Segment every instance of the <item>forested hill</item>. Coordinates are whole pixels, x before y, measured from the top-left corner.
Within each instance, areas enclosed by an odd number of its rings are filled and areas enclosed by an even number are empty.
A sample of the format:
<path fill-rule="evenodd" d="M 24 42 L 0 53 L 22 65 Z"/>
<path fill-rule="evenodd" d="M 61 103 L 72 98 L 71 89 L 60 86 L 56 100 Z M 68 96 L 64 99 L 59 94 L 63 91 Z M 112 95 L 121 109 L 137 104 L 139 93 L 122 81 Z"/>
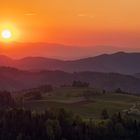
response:
<path fill-rule="evenodd" d="M 32 112 L 32 111 L 21 109 L 11 109 L 9 110 L 0 110 L 0 138 L 3 140 L 109 140 L 139 140 L 140 138 L 140 124 L 137 120 L 132 120 L 129 116 L 125 115 L 120 114 L 122 113 L 117 113 L 109 117 L 107 113 L 104 109 L 101 116 L 103 120 L 99 122 L 96 122 L 92 119 L 85 121 L 79 116 L 78 115 L 74 115 L 71 113 L 63 109 L 55 110 L 48 109 L 43 113 Z"/>
<path fill-rule="evenodd" d="M 126 75 L 114 73 L 110 73 L 90 72 L 81 72 L 69 73 L 61 71 L 45 71 L 35 72 L 23 71 L 13 68 L 5 67 L 1 67 L 0 70 L 0 90 L 9 90 L 14 91 L 31 88 L 38 87 L 42 85 L 50 84 L 54 86 L 71 85 L 74 80 L 78 81 L 79 80 L 80 81 L 89 83 L 91 87 L 94 87 L 102 89 L 113 90 L 119 88 L 120 88 L 125 91 L 133 93 L 140 93 L 140 79 L 130 75 Z"/>

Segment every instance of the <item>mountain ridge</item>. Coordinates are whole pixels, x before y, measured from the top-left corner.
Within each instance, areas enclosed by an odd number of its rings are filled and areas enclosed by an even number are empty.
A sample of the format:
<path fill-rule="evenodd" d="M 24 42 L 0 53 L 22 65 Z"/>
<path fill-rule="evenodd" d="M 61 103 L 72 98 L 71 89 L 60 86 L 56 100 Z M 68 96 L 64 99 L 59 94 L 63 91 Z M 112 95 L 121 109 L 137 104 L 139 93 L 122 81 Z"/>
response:
<path fill-rule="evenodd" d="M 19 59 L 13 59 L 9 57 L 2 55 L 0 55 L 0 66 L 5 66 L 14 67 L 23 70 L 59 70 L 69 72 L 80 72 L 84 71 L 101 72 L 112 72 L 126 74 L 132 74 L 139 73 L 140 71 L 140 63 L 139 65 L 140 59 L 140 53 L 137 52 L 133 53 L 119 52 L 115 52 L 117 53 L 109 54 L 104 54 L 92 57 L 83 58 L 74 60 L 66 60 L 56 59 L 44 57 L 36 56 L 37 57 L 32 56 L 26 57 Z"/>

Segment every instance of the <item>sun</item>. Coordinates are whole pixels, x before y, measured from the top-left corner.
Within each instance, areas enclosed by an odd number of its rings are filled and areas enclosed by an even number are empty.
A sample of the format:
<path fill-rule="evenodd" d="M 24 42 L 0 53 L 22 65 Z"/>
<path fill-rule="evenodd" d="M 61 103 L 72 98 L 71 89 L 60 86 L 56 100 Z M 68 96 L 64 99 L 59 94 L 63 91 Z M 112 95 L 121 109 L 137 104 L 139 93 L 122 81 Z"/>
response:
<path fill-rule="evenodd" d="M 9 22 L 2 22 L 4 23 L 0 23 L 0 42 L 12 42 L 20 40 L 19 39 L 19 30 L 17 26 L 17 24 Z"/>
<path fill-rule="evenodd" d="M 3 30 L 2 30 L 1 34 L 2 38 L 6 39 L 10 39 L 12 37 L 12 33 L 9 29 L 5 29 Z"/>

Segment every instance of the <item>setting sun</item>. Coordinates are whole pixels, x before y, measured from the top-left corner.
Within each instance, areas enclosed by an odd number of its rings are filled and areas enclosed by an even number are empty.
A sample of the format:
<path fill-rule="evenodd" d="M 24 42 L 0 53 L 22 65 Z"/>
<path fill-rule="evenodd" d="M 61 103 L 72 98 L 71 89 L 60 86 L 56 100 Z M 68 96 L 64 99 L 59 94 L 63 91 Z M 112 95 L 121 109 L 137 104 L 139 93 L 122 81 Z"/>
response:
<path fill-rule="evenodd" d="M 10 39 L 12 36 L 12 34 L 10 30 L 6 29 L 1 32 L 1 36 L 5 39 Z"/>
<path fill-rule="evenodd" d="M 17 41 L 19 37 L 19 32 L 16 25 L 12 23 L 8 22 L 9 23 L 1 23 L 0 26 L 0 41 L 3 42 L 8 42 Z"/>

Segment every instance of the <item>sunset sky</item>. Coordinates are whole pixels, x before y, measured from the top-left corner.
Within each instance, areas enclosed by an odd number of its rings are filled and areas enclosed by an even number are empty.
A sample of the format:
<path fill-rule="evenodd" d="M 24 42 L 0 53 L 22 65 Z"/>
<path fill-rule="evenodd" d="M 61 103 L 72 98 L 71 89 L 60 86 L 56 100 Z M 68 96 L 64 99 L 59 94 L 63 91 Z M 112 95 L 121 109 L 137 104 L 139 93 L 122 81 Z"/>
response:
<path fill-rule="evenodd" d="M 32 43 L 40 42 L 44 42 L 64 44 L 68 45 L 83 46 L 108 45 L 121 47 L 129 49 L 130 48 L 138 49 L 140 46 L 140 0 L 3 0 L 5 1 L 0 0 L 1 1 L 0 8 L 0 30 L 7 28 L 12 30 L 13 38 L 12 36 L 11 41 L 18 42 L 34 42 Z M 4 38 L 0 38 L 1 43 Z"/>

